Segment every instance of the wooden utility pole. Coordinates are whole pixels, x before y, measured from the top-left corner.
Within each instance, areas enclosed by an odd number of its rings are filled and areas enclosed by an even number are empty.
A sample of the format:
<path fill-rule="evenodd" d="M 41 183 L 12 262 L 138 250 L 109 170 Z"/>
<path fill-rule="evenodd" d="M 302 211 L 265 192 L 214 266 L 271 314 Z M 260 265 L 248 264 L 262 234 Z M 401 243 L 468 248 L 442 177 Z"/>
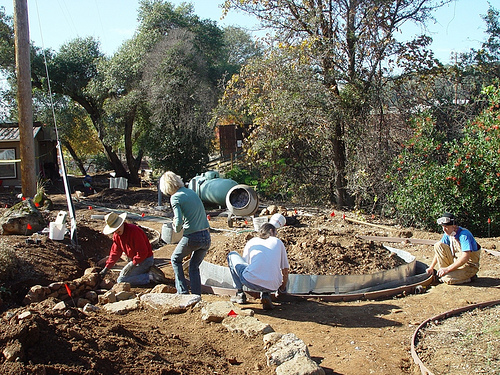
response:
<path fill-rule="evenodd" d="M 16 62 L 16 69 L 18 88 L 17 94 L 18 110 L 19 113 L 18 117 L 20 141 L 21 175 L 22 193 L 24 197 L 34 197 L 36 193 L 36 187 L 37 181 L 35 161 L 35 152 L 33 130 L 32 93 L 30 59 L 30 48 L 27 0 L 14 0 L 14 20 L 15 40 Z"/>

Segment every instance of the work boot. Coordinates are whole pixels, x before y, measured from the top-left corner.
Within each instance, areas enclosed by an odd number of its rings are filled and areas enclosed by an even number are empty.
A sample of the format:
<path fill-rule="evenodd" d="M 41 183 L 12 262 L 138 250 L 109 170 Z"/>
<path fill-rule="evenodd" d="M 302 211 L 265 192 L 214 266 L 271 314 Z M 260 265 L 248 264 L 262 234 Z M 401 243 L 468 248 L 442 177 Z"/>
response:
<path fill-rule="evenodd" d="M 247 302 L 246 295 L 242 290 L 241 292 L 237 292 L 235 296 L 231 297 L 230 301 L 233 303 L 241 304 L 245 304 Z"/>
<path fill-rule="evenodd" d="M 153 265 L 150 269 L 149 272 L 150 281 L 151 281 L 157 284 L 165 284 L 167 283 L 167 279 L 166 279 L 164 274 L 158 267 Z"/>
<path fill-rule="evenodd" d="M 274 305 L 273 304 L 270 296 L 269 293 L 263 293 L 261 297 L 261 299 L 262 305 L 264 310 L 270 310 L 274 309 Z"/>

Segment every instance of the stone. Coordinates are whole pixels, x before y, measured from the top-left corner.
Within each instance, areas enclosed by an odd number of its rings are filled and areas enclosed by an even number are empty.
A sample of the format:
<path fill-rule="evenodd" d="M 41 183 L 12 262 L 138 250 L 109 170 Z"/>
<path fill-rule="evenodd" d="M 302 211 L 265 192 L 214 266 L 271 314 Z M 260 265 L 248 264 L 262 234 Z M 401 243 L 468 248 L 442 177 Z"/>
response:
<path fill-rule="evenodd" d="M 83 311 L 87 313 L 92 312 L 96 312 L 100 310 L 101 309 L 97 306 L 93 305 L 89 303 L 83 307 Z"/>
<path fill-rule="evenodd" d="M 201 296 L 197 295 L 187 294 L 154 293 L 153 293 L 146 293 L 139 298 L 146 305 L 155 309 L 162 310 L 166 314 L 181 313 L 186 311 L 189 307 L 193 306 L 201 300 Z"/>
<path fill-rule="evenodd" d="M 110 289 L 116 293 L 124 291 L 129 292 L 131 291 L 131 284 L 126 282 L 120 282 L 122 283 L 117 283 Z"/>
<path fill-rule="evenodd" d="M 116 298 L 116 301 L 121 301 L 131 299 L 136 297 L 135 293 L 133 293 L 129 291 L 120 291 L 115 294 Z"/>
<path fill-rule="evenodd" d="M 96 292 L 92 290 L 85 293 L 84 298 L 88 300 L 92 303 L 97 303 L 98 299 L 98 296 Z"/>
<path fill-rule="evenodd" d="M 117 301 L 115 291 L 111 290 L 109 291 L 103 295 L 107 302 L 105 303 L 113 303 Z"/>
<path fill-rule="evenodd" d="M 24 352 L 23 347 L 20 341 L 16 339 L 12 342 L 7 344 L 5 348 L 2 353 L 4 357 L 7 362 L 13 362 L 17 360 L 17 359 L 22 360 L 23 360 L 24 356 Z"/>
<path fill-rule="evenodd" d="M 250 309 L 243 310 L 235 305 L 229 301 L 218 301 L 216 302 L 208 303 L 201 305 L 201 317 L 203 321 L 208 322 L 214 322 L 219 323 L 223 321 L 228 315 L 231 310 L 238 315 L 250 316 L 254 316 L 254 311 Z"/>
<path fill-rule="evenodd" d="M 140 306 L 140 301 L 137 299 L 131 299 L 133 300 L 128 300 L 111 303 L 104 305 L 103 309 L 107 312 L 115 314 L 122 315 L 134 310 L 138 309 Z"/>
<path fill-rule="evenodd" d="M 60 289 L 64 284 L 63 282 L 54 282 L 48 285 L 48 286 L 52 291 L 56 291 Z"/>
<path fill-rule="evenodd" d="M 167 293 L 176 294 L 177 292 L 176 288 L 172 286 L 164 284 L 158 284 L 152 289 L 150 293 Z"/>
<path fill-rule="evenodd" d="M 280 340 L 283 335 L 282 333 L 274 332 L 270 332 L 272 333 L 265 334 L 263 338 L 264 344 L 264 346 L 266 349 L 270 347 Z"/>
<path fill-rule="evenodd" d="M 77 301 L 77 307 L 79 308 L 83 308 L 86 304 L 90 303 L 90 301 L 84 298 L 78 298 Z"/>
<path fill-rule="evenodd" d="M 62 310 L 66 309 L 66 305 L 64 301 L 62 301 L 58 303 L 53 307 L 53 310 Z"/>
<path fill-rule="evenodd" d="M 7 235 L 17 234 L 18 235 L 30 235 L 41 230 L 47 226 L 47 224 L 42 214 L 35 205 L 32 200 L 28 198 L 7 209 L 0 218 L 0 234 Z M 27 229 L 29 224 L 31 229 Z"/>
<path fill-rule="evenodd" d="M 230 332 L 235 333 L 240 333 L 248 337 L 254 337 L 259 335 L 263 335 L 274 331 L 272 327 L 268 324 L 261 322 L 256 318 L 252 316 L 244 316 L 239 315 L 227 317 L 222 321 L 222 325 Z"/>
<path fill-rule="evenodd" d="M 29 318 L 32 314 L 30 311 L 24 311 L 24 312 L 18 315 L 17 318 L 19 320 L 21 320 Z"/>
<path fill-rule="evenodd" d="M 274 365 L 278 366 L 287 361 L 288 361 L 297 356 L 303 356 L 310 357 L 309 352 L 305 343 L 301 340 L 293 333 L 289 333 L 283 335 L 279 340 L 266 351 L 267 362 L 269 366 Z"/>
<path fill-rule="evenodd" d="M 324 375 L 325 371 L 315 362 L 311 358 L 304 356 L 296 356 L 290 360 L 283 363 L 276 368 L 276 374 L 279 375 Z"/>

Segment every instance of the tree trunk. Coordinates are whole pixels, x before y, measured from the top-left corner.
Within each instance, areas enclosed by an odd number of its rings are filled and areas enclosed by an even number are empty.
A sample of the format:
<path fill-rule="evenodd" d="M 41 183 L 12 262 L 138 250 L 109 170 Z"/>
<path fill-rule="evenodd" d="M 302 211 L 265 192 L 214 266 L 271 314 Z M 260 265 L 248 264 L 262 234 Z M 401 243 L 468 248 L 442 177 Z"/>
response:
<path fill-rule="evenodd" d="M 88 173 L 87 172 L 82 161 L 78 156 L 75 151 L 72 147 L 70 143 L 66 141 L 62 141 L 62 143 L 64 146 L 68 151 L 72 157 L 81 173 L 83 174 L 81 175 L 85 175 Z"/>
<path fill-rule="evenodd" d="M 139 174 L 138 173 L 143 154 L 142 150 L 139 151 L 137 158 L 134 158 L 133 153 L 133 145 L 132 136 L 133 124 L 135 116 L 135 108 L 127 117 L 125 121 L 125 132 L 124 136 L 125 146 L 125 154 L 130 176 L 128 180 L 132 183 L 140 184 Z"/>

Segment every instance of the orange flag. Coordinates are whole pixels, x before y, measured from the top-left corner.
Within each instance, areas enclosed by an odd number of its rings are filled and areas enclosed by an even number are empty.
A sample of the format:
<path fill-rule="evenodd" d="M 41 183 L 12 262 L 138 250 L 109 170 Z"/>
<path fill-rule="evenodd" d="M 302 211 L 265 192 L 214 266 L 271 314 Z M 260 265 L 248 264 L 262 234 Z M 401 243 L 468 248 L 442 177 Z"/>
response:
<path fill-rule="evenodd" d="M 66 289 L 69 296 L 71 297 L 71 291 L 68 285 L 66 284 L 64 284 Z"/>

